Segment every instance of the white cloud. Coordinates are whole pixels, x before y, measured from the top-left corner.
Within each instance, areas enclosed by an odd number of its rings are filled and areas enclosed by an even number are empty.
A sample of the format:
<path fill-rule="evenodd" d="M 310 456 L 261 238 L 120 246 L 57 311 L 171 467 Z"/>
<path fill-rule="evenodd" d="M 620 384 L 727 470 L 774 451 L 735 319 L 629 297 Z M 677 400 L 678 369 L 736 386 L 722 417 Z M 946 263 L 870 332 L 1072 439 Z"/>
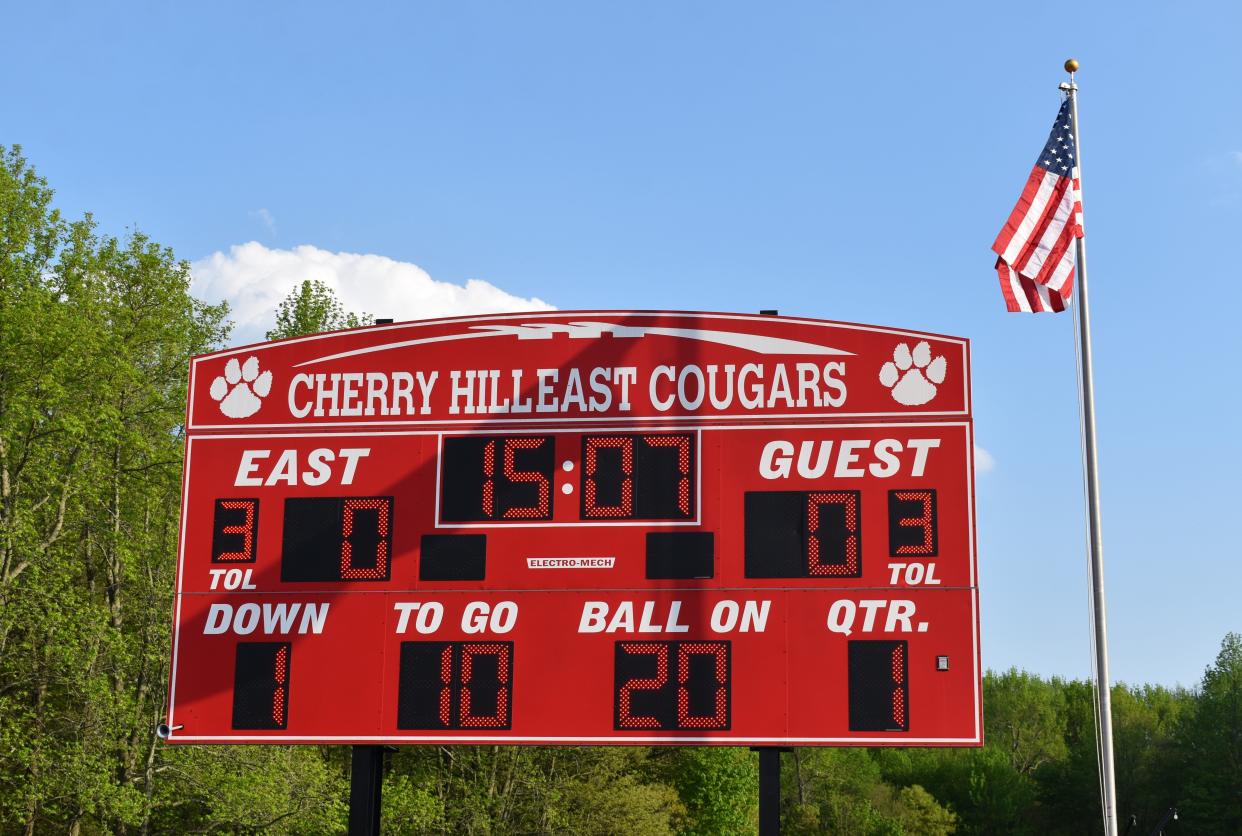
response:
<path fill-rule="evenodd" d="M 213 304 L 222 300 L 229 302 L 234 344 L 259 342 L 273 325 L 277 305 L 304 280 L 320 280 L 331 288 L 346 311 L 362 312 L 399 321 L 471 314 L 555 309 L 538 298 L 522 298 L 506 292 L 485 281 L 470 279 L 463 286 L 435 280 L 417 265 L 377 255 L 331 252 L 307 244 L 291 249 L 270 249 L 254 241 L 231 247 L 228 252 L 217 252 L 191 264 L 192 294 Z"/>
<path fill-rule="evenodd" d="M 270 235 L 275 236 L 277 231 L 275 219 L 267 208 L 258 208 L 260 209 L 249 211 L 250 218 L 256 219 L 261 223 Z"/>
<path fill-rule="evenodd" d="M 1235 163 L 1242 165 L 1242 151 L 1234 151 L 1230 153 Z"/>
<path fill-rule="evenodd" d="M 988 473 L 995 469 L 996 465 L 996 459 L 985 449 L 976 444 L 974 447 L 974 462 L 976 473 L 981 474 Z"/>

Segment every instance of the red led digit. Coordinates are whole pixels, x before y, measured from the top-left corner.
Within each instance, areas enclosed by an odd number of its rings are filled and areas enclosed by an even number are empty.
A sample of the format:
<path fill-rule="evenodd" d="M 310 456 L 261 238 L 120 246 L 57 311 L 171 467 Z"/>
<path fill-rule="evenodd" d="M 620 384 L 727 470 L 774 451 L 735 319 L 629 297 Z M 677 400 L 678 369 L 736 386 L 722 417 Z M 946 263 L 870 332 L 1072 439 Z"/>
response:
<path fill-rule="evenodd" d="M 342 518 L 341 571 L 341 579 L 385 579 L 387 575 L 390 502 L 386 499 L 348 499 L 344 501 Z M 378 537 L 373 567 L 356 567 L 352 566 L 353 556 L 353 544 L 348 540 L 354 534 L 354 517 L 357 510 L 373 510 L 377 511 L 376 533 Z"/>
<path fill-rule="evenodd" d="M 677 704 L 678 729 L 695 729 L 728 728 L 728 665 L 726 644 L 722 642 L 685 642 L 678 645 L 677 654 L 678 679 Z M 691 657 L 697 655 L 712 656 L 714 660 L 714 681 L 716 686 L 714 696 L 714 714 L 709 716 L 689 714 L 690 701 L 689 680 Z"/>
<path fill-rule="evenodd" d="M 619 727 L 625 729 L 660 728 L 660 722 L 657 717 L 646 715 L 634 715 L 630 713 L 632 693 L 637 691 L 660 690 L 668 681 L 668 663 L 669 647 L 667 643 L 621 642 L 620 646 L 623 652 L 636 655 L 653 655 L 657 657 L 657 673 L 655 677 L 629 679 L 621 688 L 619 694 Z"/>
<path fill-rule="evenodd" d="M 254 537 L 257 519 L 258 499 L 235 499 L 233 500 L 218 500 L 218 509 L 244 512 L 244 521 L 239 524 L 225 525 L 217 525 L 217 534 L 231 536 L 242 535 L 242 548 L 237 551 L 220 551 L 213 554 L 211 562 L 251 562 L 255 559 L 254 546 Z"/>
<path fill-rule="evenodd" d="M 909 686 L 909 649 L 907 640 L 852 640 L 848 641 L 848 664 L 847 671 L 849 710 L 849 730 L 857 732 L 909 732 L 911 701 Z"/>
<path fill-rule="evenodd" d="M 490 518 L 494 516 L 494 497 L 495 441 L 488 441 L 485 445 L 484 449 L 483 468 L 485 477 L 482 488 L 482 508 L 484 515 Z"/>
<path fill-rule="evenodd" d="M 651 447 L 676 447 L 678 451 L 678 468 L 680 475 L 678 483 L 678 508 L 682 514 L 689 515 L 690 511 L 690 437 L 685 435 L 666 436 L 662 435 L 648 435 L 643 437 L 644 441 Z"/>
<path fill-rule="evenodd" d="M 502 728 L 508 726 L 508 709 L 510 693 L 512 644 L 506 643 L 479 643 L 467 642 L 461 644 L 461 666 L 460 717 L 459 728 Z M 495 714 L 474 714 L 472 710 L 472 687 L 488 688 L 495 687 Z M 496 683 L 474 683 L 475 671 L 474 659 L 478 656 L 495 656 L 497 661 Z"/>
<path fill-rule="evenodd" d="M 273 691 L 272 714 L 273 722 L 279 727 L 284 728 L 286 721 L 288 673 L 288 662 L 289 648 L 287 645 L 279 648 L 276 654 L 274 669 L 274 679 L 276 686 Z"/>
<path fill-rule="evenodd" d="M 505 438 L 503 444 L 503 474 L 512 483 L 536 483 L 538 487 L 538 502 L 536 506 L 520 506 L 508 508 L 504 513 L 504 518 L 547 518 L 550 511 L 550 487 L 548 478 L 540 471 L 521 471 L 516 469 L 514 455 L 516 450 L 536 449 L 542 446 L 547 439 L 543 438 Z"/>
<path fill-rule="evenodd" d="M 896 522 L 897 526 L 904 528 L 921 528 L 923 536 L 922 544 L 906 544 L 898 546 L 895 550 L 895 555 L 934 556 L 936 551 L 934 504 L 934 493 L 929 490 L 916 490 L 912 491 L 894 491 L 895 498 L 902 501 L 921 502 L 922 512 L 919 517 L 901 517 Z"/>
<path fill-rule="evenodd" d="M 859 567 L 859 539 L 858 535 L 859 493 L 855 491 L 838 491 L 834 492 L 815 492 L 807 494 L 807 550 L 808 574 L 812 576 L 857 576 Z M 838 538 L 827 539 L 820 529 L 821 507 L 834 505 L 843 508 L 844 529 Z M 823 554 L 830 549 L 837 554 Z"/>
<path fill-rule="evenodd" d="M 236 645 L 232 700 L 232 729 L 285 729 L 289 715 L 292 645 L 288 642 L 240 642 Z"/>
<path fill-rule="evenodd" d="M 892 693 L 892 717 L 894 725 L 899 728 L 906 728 L 905 681 L 905 662 L 906 646 L 904 642 L 895 645 L 892 650 L 892 678 L 894 685 Z"/>
<path fill-rule="evenodd" d="M 453 645 L 447 642 L 441 651 L 440 664 L 440 680 L 442 684 L 439 695 L 439 718 L 446 728 L 451 726 L 452 668 Z"/>
<path fill-rule="evenodd" d="M 634 451 L 632 437 L 592 437 L 586 439 L 586 451 L 584 501 L 584 516 L 588 518 L 627 518 L 633 516 L 633 473 Z M 620 449 L 622 475 L 619 505 L 597 505 L 597 482 L 596 475 L 598 460 L 598 451 L 598 449 Z"/>

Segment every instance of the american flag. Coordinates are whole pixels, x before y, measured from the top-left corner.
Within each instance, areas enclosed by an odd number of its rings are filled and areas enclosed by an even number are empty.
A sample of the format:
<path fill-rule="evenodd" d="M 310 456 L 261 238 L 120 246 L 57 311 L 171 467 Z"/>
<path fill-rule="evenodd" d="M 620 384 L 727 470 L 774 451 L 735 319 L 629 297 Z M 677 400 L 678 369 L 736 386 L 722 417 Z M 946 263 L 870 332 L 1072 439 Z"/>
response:
<path fill-rule="evenodd" d="M 1075 269 L 1072 248 L 1073 239 L 1083 237 L 1080 186 L 1068 97 L 1062 104 L 1047 142 L 1029 177 L 1021 196 L 991 248 L 998 254 L 996 266 L 1008 312 L 1059 312 L 1064 310 L 1072 292 Z"/>

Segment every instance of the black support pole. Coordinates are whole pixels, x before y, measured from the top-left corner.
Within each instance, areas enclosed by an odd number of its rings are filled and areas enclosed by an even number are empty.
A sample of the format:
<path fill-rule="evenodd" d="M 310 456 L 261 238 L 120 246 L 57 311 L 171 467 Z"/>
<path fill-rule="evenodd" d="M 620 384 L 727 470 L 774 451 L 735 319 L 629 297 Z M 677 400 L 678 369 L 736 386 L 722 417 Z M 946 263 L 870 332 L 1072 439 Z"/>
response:
<path fill-rule="evenodd" d="M 780 813 L 780 754 L 791 750 L 784 747 L 751 747 L 759 756 L 759 836 L 779 836 L 781 828 Z"/>
<path fill-rule="evenodd" d="M 377 745 L 356 745 L 352 747 L 351 764 L 351 781 L 348 836 L 379 836 L 380 830 L 384 747 Z"/>

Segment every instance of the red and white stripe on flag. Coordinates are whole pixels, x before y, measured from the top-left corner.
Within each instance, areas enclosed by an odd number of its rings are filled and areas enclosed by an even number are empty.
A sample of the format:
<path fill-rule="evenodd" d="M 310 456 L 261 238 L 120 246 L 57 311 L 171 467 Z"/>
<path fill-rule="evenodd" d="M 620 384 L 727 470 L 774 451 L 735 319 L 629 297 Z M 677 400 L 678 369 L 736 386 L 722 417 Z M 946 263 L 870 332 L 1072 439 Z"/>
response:
<path fill-rule="evenodd" d="M 1073 239 L 1082 237 L 1082 209 L 1076 168 L 1070 176 L 1062 176 L 1037 164 L 1033 169 L 1020 198 L 991 248 L 998 254 L 996 266 L 1008 312 L 1059 312 L 1064 310 L 1072 293 L 1075 268 L 1072 247 Z"/>
<path fill-rule="evenodd" d="M 1074 288 L 1074 259 L 1071 244 L 1083 236 L 1083 210 L 1081 188 L 1078 183 L 1077 140 L 1075 136 L 1067 98 L 1061 105 L 1047 142 L 1022 190 L 1022 195 L 992 245 L 992 251 L 996 252 L 996 275 L 1000 277 L 1006 307 L 1012 312 L 1040 313 L 1064 311 Z"/>

